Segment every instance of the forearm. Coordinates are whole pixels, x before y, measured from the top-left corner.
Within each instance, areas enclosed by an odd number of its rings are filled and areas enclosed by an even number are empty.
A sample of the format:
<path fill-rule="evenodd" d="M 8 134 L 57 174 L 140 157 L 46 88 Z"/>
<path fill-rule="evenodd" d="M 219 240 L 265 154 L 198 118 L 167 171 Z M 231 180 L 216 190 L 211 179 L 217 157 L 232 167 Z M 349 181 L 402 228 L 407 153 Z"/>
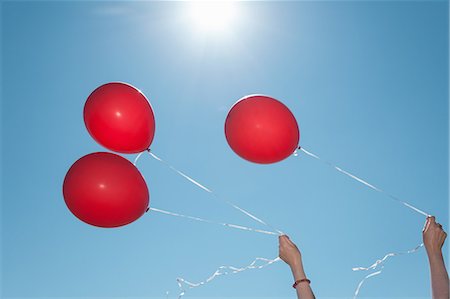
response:
<path fill-rule="evenodd" d="M 429 258 L 431 278 L 432 296 L 433 299 L 449 299 L 449 279 L 447 271 L 445 267 L 444 260 L 441 252 L 436 253 L 428 253 L 428 258 Z"/>
<path fill-rule="evenodd" d="M 315 299 L 315 297 L 309 283 L 307 282 L 300 282 L 296 287 L 296 291 L 298 299 Z M 303 266 L 301 262 L 299 264 L 291 266 L 291 270 L 295 281 L 307 278 L 303 268 Z"/>

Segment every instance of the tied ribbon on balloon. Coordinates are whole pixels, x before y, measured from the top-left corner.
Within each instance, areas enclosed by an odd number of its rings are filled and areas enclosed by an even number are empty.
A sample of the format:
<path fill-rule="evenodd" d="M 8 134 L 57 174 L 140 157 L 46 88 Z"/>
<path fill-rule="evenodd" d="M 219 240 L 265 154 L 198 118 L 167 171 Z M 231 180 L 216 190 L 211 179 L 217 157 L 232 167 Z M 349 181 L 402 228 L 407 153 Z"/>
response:
<path fill-rule="evenodd" d="M 220 196 L 215 192 L 154 154 L 150 149 L 155 133 L 155 120 L 153 110 L 145 95 L 132 85 L 119 82 L 112 82 L 100 86 L 89 95 L 84 108 L 84 122 L 89 133 L 95 141 L 111 151 L 128 154 L 139 153 L 133 163 L 116 154 L 103 152 L 89 154 L 76 161 L 67 172 L 63 185 L 63 195 L 69 210 L 81 221 L 99 227 L 117 227 L 126 225 L 138 219 L 148 210 L 171 216 L 252 232 L 278 236 L 284 233 L 238 205 Z M 283 103 L 271 97 L 263 95 L 251 95 L 240 99 L 231 107 L 225 122 L 225 136 L 230 147 L 238 156 L 253 163 L 268 164 L 279 162 L 292 155 L 297 156 L 299 149 L 307 155 L 323 162 L 337 171 L 425 216 L 429 216 L 425 212 L 329 162 L 299 146 L 300 134 L 295 116 Z M 149 206 L 149 192 L 146 182 L 136 166 L 138 160 L 146 151 L 152 157 L 191 183 L 208 193 L 215 199 L 221 201 L 260 224 L 264 225 L 269 230 L 264 230 L 228 223 L 215 221 L 168 211 Z M 182 297 L 186 291 L 185 287 L 192 288 L 201 286 L 220 276 L 252 269 L 260 269 L 281 260 L 279 258 L 269 259 L 258 257 L 246 267 L 220 266 L 209 278 L 195 284 L 183 278 L 176 278 L 180 291 L 178 298 Z M 411 251 L 398 253 L 390 253 L 370 267 L 356 267 L 354 271 L 378 270 L 368 275 L 359 283 L 354 295 L 356 299 L 364 280 L 382 273 L 377 268 L 383 266 L 389 257 L 404 254 L 414 253 L 424 245 L 421 244 Z"/>

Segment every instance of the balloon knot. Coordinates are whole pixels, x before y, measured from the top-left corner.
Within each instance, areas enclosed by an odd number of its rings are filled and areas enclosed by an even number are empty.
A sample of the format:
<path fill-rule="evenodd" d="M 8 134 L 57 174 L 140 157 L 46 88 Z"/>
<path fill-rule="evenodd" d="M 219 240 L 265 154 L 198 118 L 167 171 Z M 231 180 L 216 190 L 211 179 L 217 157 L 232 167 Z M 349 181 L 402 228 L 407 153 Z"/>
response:
<path fill-rule="evenodd" d="M 150 150 L 152 149 L 148 148 L 145 150 L 150 153 L 152 151 Z"/>
<path fill-rule="evenodd" d="M 149 207 L 148 207 L 145 212 L 147 212 L 151 209 Z"/>
<path fill-rule="evenodd" d="M 297 146 L 299 147 L 296 149 L 300 150 L 301 148 L 301 146 Z"/>

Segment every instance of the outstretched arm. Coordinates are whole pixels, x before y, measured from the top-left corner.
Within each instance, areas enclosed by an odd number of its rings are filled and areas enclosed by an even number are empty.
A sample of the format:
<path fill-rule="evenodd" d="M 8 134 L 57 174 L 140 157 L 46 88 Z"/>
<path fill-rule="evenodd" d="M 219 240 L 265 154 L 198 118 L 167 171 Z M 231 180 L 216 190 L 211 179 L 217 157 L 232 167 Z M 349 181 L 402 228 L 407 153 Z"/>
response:
<path fill-rule="evenodd" d="M 315 297 L 306 276 L 303 266 L 302 261 L 301 254 L 296 245 L 290 240 L 288 236 L 284 235 L 279 237 L 279 257 L 289 265 L 291 269 L 294 279 L 296 283 L 296 290 L 298 299 L 315 299 Z"/>
<path fill-rule="evenodd" d="M 428 256 L 430 267 L 431 276 L 432 298 L 435 299 L 449 299 L 449 278 L 445 266 L 442 251 L 442 247 L 445 241 L 447 234 L 443 230 L 441 225 L 435 222 L 435 217 L 433 216 L 427 218 L 423 232 L 423 240 Z"/>

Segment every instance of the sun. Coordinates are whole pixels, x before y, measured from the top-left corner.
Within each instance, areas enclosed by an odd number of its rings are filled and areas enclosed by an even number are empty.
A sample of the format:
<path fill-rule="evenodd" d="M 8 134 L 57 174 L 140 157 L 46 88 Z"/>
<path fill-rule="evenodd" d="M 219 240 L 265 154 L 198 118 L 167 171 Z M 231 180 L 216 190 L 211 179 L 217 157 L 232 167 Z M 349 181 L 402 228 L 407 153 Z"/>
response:
<path fill-rule="evenodd" d="M 191 1 L 189 8 L 189 15 L 195 29 L 204 32 L 214 33 L 225 32 L 230 30 L 236 16 L 236 6 L 235 1 Z"/>

